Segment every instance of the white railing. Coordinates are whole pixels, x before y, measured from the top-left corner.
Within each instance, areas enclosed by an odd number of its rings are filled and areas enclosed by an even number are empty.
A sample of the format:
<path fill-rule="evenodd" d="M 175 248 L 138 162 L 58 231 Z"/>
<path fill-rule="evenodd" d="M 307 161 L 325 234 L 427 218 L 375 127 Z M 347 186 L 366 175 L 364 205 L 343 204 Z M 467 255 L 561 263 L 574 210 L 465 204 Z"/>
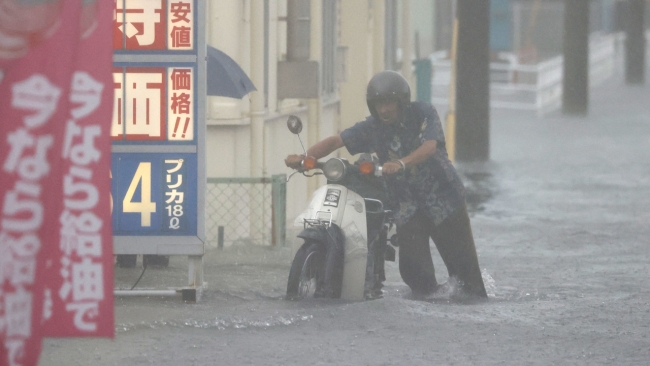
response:
<path fill-rule="evenodd" d="M 490 62 L 490 107 L 499 108 L 536 111 L 540 115 L 559 108 L 561 104 L 563 72 L 563 57 L 560 55 L 535 64 L 520 64 L 515 54 L 503 53 L 499 55 L 500 62 Z M 590 87 L 596 86 L 614 75 L 617 55 L 621 50 L 623 34 L 605 34 L 595 33 L 590 36 L 589 45 L 589 83 Z M 433 67 L 432 92 L 432 103 L 448 105 L 449 84 L 451 77 L 451 63 L 445 51 L 436 53 L 431 56 Z"/>

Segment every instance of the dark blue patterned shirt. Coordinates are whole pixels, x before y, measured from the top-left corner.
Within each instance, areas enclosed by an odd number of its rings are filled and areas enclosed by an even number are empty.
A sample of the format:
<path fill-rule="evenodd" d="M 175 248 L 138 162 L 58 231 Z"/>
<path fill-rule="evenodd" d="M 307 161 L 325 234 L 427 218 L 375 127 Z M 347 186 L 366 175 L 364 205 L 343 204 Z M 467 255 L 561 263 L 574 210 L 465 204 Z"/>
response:
<path fill-rule="evenodd" d="M 381 163 L 406 157 L 419 147 L 424 141 L 433 140 L 437 141 L 436 152 L 425 161 L 410 167 L 404 172 L 385 176 L 391 202 L 391 208 L 394 212 L 397 225 L 400 226 L 407 222 L 419 208 L 437 225 L 465 203 L 465 194 L 462 182 L 448 157 L 441 121 L 434 107 L 429 103 L 412 102 L 400 122 L 389 125 L 382 124 L 371 116 L 340 133 L 345 146 L 352 155 L 360 153 L 376 153 Z"/>

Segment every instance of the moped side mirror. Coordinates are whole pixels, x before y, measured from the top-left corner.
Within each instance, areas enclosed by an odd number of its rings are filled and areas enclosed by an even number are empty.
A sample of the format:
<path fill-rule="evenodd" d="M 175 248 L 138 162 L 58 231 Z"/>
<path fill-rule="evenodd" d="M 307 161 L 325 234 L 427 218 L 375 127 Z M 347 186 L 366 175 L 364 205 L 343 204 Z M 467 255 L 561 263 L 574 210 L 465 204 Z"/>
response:
<path fill-rule="evenodd" d="M 299 117 L 298 117 L 294 115 L 290 115 L 288 118 L 287 122 L 287 126 L 290 131 L 294 134 L 296 134 L 298 138 L 303 149 L 304 154 L 306 155 L 306 150 L 302 141 L 299 134 L 302 130 L 303 125 Z"/>
<path fill-rule="evenodd" d="M 290 115 L 288 118 L 287 122 L 287 126 L 290 131 L 294 134 L 299 134 L 302 130 L 303 125 L 299 117 L 298 117 L 294 115 Z"/>

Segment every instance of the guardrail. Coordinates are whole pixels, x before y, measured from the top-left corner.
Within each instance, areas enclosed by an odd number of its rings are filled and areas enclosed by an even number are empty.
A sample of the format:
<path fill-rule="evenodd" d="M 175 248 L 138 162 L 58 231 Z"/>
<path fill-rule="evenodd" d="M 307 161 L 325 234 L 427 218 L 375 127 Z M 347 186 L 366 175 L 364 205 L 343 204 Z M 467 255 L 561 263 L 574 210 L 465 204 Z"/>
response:
<path fill-rule="evenodd" d="M 501 62 L 490 62 L 490 107 L 499 108 L 536 111 L 540 116 L 561 106 L 563 71 L 563 56 L 560 55 L 536 64 L 520 64 L 514 54 L 500 53 Z M 589 83 L 592 87 L 598 85 L 613 75 L 615 70 L 616 58 L 621 51 L 624 35 L 620 33 L 614 34 L 605 34 L 595 33 L 590 36 L 589 45 Z M 437 104 L 448 104 L 449 85 L 451 77 L 451 61 L 447 59 L 446 50 L 431 55 L 433 68 L 432 89 L 432 103 Z"/>
<path fill-rule="evenodd" d="M 284 246 L 286 239 L 286 175 L 282 174 L 270 177 L 252 178 L 208 178 L 206 194 L 206 238 L 208 246 L 217 247 L 223 247 L 240 243 L 262 245 Z"/>

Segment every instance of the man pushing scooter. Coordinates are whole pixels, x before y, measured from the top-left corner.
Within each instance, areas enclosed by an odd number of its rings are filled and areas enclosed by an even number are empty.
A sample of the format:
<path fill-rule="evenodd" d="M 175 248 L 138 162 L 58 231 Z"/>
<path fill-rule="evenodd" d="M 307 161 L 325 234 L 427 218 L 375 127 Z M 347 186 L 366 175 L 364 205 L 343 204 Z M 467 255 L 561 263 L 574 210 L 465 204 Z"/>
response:
<path fill-rule="evenodd" d="M 434 107 L 430 103 L 410 102 L 410 86 L 401 75 L 392 71 L 384 71 L 375 75 L 368 84 L 366 99 L 371 116 L 336 135 L 325 138 L 308 149 L 306 155 L 319 159 L 344 146 L 352 155 L 360 153 L 376 153 L 380 161 L 387 185 L 397 230 L 399 249 L 399 268 L 401 276 L 416 297 L 427 297 L 445 291 L 446 286 L 437 283 L 429 246 L 429 237 L 433 240 L 447 268 L 451 280 L 456 281 L 463 294 L 486 298 L 487 296 L 479 265 L 465 201 L 464 187 L 447 154 L 445 140 L 440 119 Z M 299 155 L 290 155 L 284 160 L 287 167 L 299 169 L 303 157 Z"/>

